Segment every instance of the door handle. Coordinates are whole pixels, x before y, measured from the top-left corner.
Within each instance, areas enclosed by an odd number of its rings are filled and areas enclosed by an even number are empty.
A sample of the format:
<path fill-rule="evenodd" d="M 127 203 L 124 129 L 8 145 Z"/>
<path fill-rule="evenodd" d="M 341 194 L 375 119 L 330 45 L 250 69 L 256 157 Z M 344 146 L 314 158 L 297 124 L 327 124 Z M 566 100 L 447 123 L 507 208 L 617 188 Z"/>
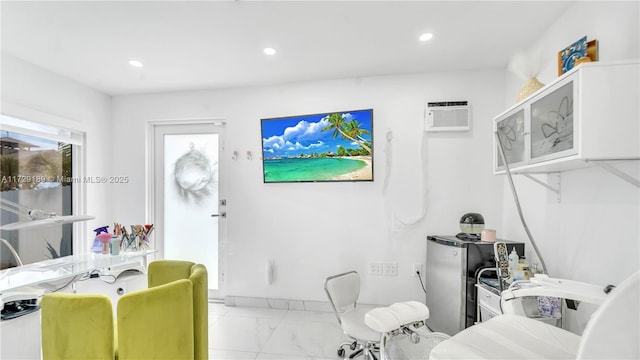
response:
<path fill-rule="evenodd" d="M 211 214 L 211 217 L 217 217 L 226 218 L 226 212 L 222 212 L 218 214 Z"/>

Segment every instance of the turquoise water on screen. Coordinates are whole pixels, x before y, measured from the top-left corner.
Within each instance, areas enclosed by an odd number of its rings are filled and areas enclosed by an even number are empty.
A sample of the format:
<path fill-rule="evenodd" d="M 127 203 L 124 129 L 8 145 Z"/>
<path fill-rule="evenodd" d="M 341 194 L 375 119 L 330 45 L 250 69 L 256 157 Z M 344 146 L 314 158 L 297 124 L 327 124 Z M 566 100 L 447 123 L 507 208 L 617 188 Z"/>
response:
<path fill-rule="evenodd" d="M 286 159 L 270 159 L 264 160 L 264 178 L 265 182 L 283 182 L 306 181 L 328 181 L 338 176 L 352 172 L 366 166 L 366 161 L 356 159 L 334 158 L 288 158 Z"/>

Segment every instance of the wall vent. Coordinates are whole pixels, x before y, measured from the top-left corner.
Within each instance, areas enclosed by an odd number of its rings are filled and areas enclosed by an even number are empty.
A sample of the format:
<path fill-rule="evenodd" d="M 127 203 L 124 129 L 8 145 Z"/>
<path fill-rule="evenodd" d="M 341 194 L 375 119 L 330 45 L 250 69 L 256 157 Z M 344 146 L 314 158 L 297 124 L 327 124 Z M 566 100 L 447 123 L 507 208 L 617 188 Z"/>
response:
<path fill-rule="evenodd" d="M 425 114 L 425 131 L 465 131 L 470 129 L 470 116 L 469 105 L 467 101 L 442 101 L 440 102 L 427 102 Z"/>

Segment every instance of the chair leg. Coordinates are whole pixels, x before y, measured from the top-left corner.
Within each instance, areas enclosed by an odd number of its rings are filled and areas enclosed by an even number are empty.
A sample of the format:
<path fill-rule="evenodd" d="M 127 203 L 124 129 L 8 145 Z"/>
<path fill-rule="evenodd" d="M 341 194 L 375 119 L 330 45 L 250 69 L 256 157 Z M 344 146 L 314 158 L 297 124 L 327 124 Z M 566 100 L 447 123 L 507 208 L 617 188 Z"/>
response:
<path fill-rule="evenodd" d="M 365 360 L 378 360 L 375 353 L 380 351 L 377 343 L 370 343 L 362 344 L 355 341 L 351 343 L 347 342 L 343 342 L 338 348 L 338 355 L 340 358 L 344 358 L 345 351 L 343 347 L 348 345 L 350 349 L 355 351 L 348 356 L 348 359 L 353 359 L 359 356 L 363 355 Z"/>
<path fill-rule="evenodd" d="M 350 342 L 342 342 L 337 348 L 337 353 L 338 357 L 343 358 L 344 358 L 346 352 L 344 348 L 346 346 L 352 347 L 352 343 Z"/>
<path fill-rule="evenodd" d="M 363 352 L 363 348 L 359 349 L 353 353 L 349 356 L 349 359 L 352 359 L 364 353 L 366 358 L 366 352 Z"/>
<path fill-rule="evenodd" d="M 376 357 L 373 349 L 365 347 L 359 349 L 353 353 L 349 356 L 349 359 L 352 359 L 358 356 L 363 355 L 364 359 L 367 360 L 377 360 L 377 357 Z"/>
<path fill-rule="evenodd" d="M 377 358 L 375 355 L 375 351 L 379 352 L 379 347 L 372 343 L 368 343 L 363 347 L 364 351 L 364 359 L 369 360 L 377 360 Z"/>
<path fill-rule="evenodd" d="M 365 356 L 365 358 L 369 357 L 374 360 L 377 360 L 377 358 L 372 350 L 368 349 L 367 348 L 367 352 L 368 356 Z"/>

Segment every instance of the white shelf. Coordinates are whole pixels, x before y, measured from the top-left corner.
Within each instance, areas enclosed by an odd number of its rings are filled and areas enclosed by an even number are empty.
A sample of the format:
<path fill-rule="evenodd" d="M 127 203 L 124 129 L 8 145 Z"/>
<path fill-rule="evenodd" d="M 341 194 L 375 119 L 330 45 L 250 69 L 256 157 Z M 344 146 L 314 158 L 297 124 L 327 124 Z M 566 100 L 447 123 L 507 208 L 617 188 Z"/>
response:
<path fill-rule="evenodd" d="M 503 143 L 510 171 L 514 174 L 524 174 L 562 172 L 597 165 L 639 188 L 640 181 L 612 167 L 611 162 L 619 161 L 640 160 L 640 109 L 638 102 L 640 85 L 637 80 L 640 76 L 640 60 L 609 63 L 594 62 L 580 65 L 555 80 L 531 96 L 494 118 L 494 157 L 494 174 L 506 173 L 499 150 L 498 135 Z M 545 187 L 555 188 L 551 183 Z"/>

